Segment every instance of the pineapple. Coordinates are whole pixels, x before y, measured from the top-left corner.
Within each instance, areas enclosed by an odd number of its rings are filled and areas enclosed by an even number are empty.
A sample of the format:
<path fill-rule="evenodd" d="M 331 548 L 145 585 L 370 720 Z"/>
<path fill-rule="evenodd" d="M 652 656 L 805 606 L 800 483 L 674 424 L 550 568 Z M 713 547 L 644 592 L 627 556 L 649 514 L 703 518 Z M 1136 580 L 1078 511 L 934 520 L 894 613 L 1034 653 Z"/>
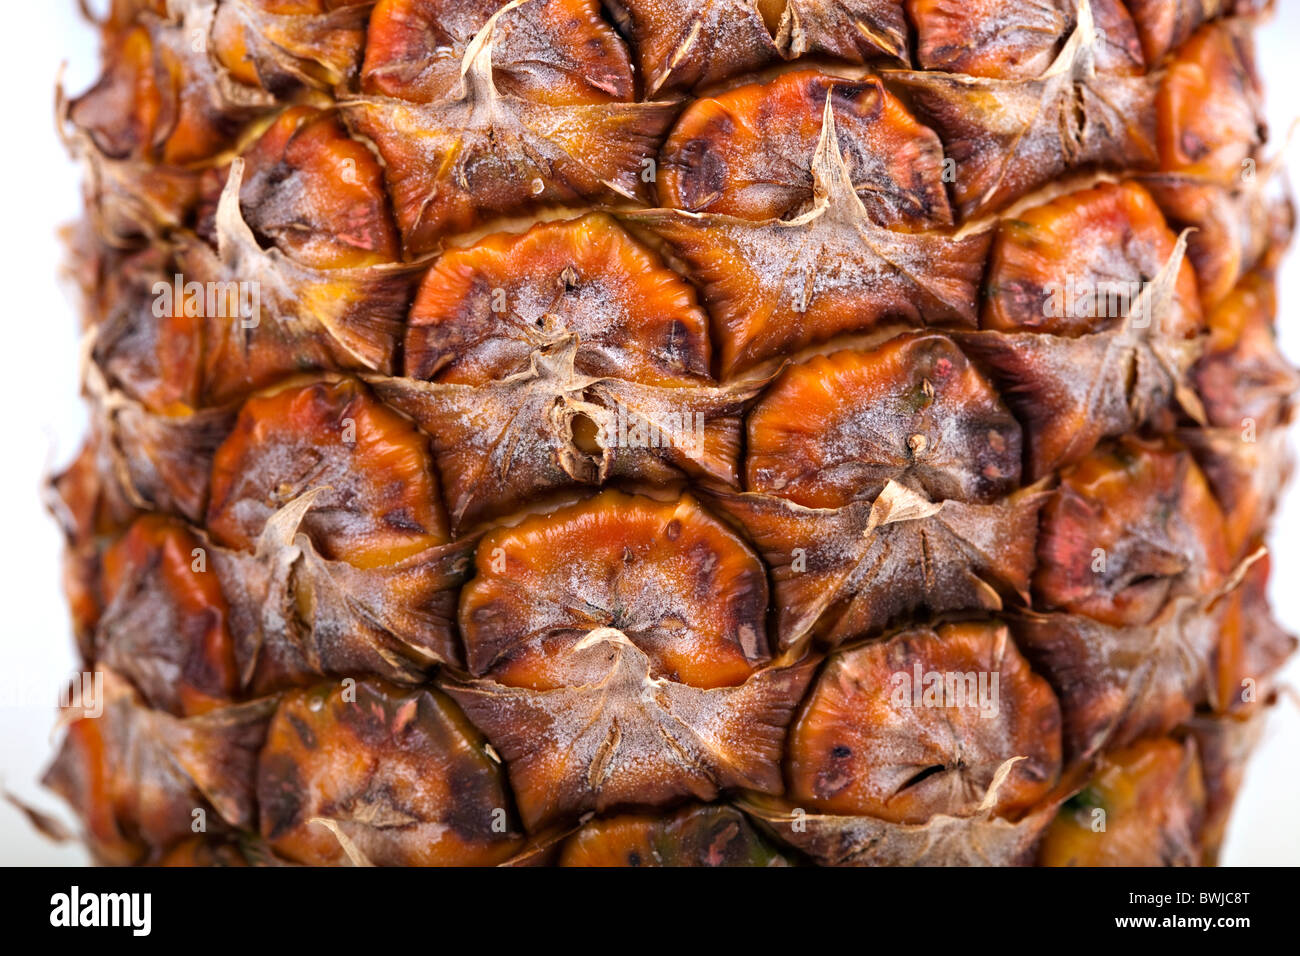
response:
<path fill-rule="evenodd" d="M 1294 641 L 1270 616 L 1263 534 L 1289 467 L 1283 440 L 1298 379 L 1274 341 L 1274 272 L 1291 230 L 1291 207 L 1266 140 L 1250 46 L 1257 0 L 765 0 L 708 4 L 654 0 L 115 0 L 102 21 L 103 77 L 59 109 L 68 146 L 87 165 L 86 216 L 71 238 L 86 309 L 85 389 L 94 415 L 84 451 L 51 485 L 68 546 L 66 578 L 80 652 L 103 692 L 74 709 L 46 782 L 74 807 L 95 858 L 109 864 L 608 865 L 1190 864 L 1214 861 L 1243 765 Z"/>

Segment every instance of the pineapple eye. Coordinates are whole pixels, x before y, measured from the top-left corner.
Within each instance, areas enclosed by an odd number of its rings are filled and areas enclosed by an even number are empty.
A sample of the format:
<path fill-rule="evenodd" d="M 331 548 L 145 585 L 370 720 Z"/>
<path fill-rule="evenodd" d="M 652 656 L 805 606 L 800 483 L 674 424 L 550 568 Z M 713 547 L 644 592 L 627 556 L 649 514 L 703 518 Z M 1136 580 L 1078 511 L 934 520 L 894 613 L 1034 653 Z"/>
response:
<path fill-rule="evenodd" d="M 751 84 L 691 103 L 670 133 L 661 153 L 658 189 L 664 206 L 756 220 L 795 217 L 813 199 L 813 183 L 809 165 L 820 135 L 827 96 L 833 101 L 837 136 L 855 188 L 870 219 L 884 226 L 950 225 L 952 218 L 941 177 L 943 153 L 935 133 L 918 123 L 878 80 L 849 82 L 807 69 L 782 75 L 768 84 Z"/>
<path fill-rule="evenodd" d="M 289 692 L 282 695 L 271 718 L 257 765 L 257 794 L 262 808 L 261 835 L 276 852 L 291 860 L 310 865 L 493 865 L 513 855 L 524 842 L 506 811 L 510 805 L 502 769 L 488 757 L 480 735 L 446 696 L 428 688 L 404 688 L 371 679 Z"/>
<path fill-rule="evenodd" d="M 342 380 L 289 388 L 247 401 L 232 432 L 215 454 L 207 525 L 219 542 L 233 548 L 252 549 L 267 519 L 275 509 L 313 489 L 326 489 L 305 518 L 304 527 L 327 557 L 350 561 L 363 568 L 392 564 L 447 539 L 447 529 L 427 441 L 404 419 L 372 397 L 356 381 Z"/>
<path fill-rule="evenodd" d="M 789 861 L 757 829 L 744 814 L 727 805 L 695 805 L 662 815 L 628 814 L 589 821 L 563 843 L 557 864 L 565 867 L 592 866 L 789 866 Z"/>
<path fill-rule="evenodd" d="M 1103 761 L 1088 784 L 1065 803 L 1045 833 L 1040 850 L 1041 864 L 1052 866 L 1144 865 L 1149 866 L 1196 865 L 1200 862 L 1193 822 L 1204 814 L 1206 797 L 1200 764 L 1191 740 L 1181 743 L 1167 738 L 1149 741 L 1117 751 Z"/>
<path fill-rule="evenodd" d="M 667 504 L 608 490 L 584 503 L 526 520 L 516 528 L 492 533 L 478 545 L 478 576 L 463 590 L 460 614 L 472 673 L 517 686 L 564 686 L 569 667 L 557 654 L 595 628 L 616 626 L 649 655 L 652 672 L 673 673 L 684 683 L 707 688 L 739 685 L 769 656 L 765 639 L 745 639 L 744 635 L 765 635 L 766 585 L 760 562 L 734 534 L 690 498 Z M 557 606 L 535 604 L 538 596 L 552 594 Z M 550 621 L 541 631 L 528 622 Z M 567 582 L 560 592 L 553 589 L 559 580 Z"/>
<path fill-rule="evenodd" d="M 1203 27 L 1182 46 L 1168 67 L 1157 102 L 1161 169 L 1204 180 L 1227 183 L 1240 178 L 1244 161 L 1251 157 L 1262 142 L 1256 79 L 1242 53 L 1241 44 L 1231 25 L 1213 24 Z"/>
<path fill-rule="evenodd" d="M 434 251 L 448 234 L 466 231 L 497 216 L 524 214 L 538 205 L 565 205 L 580 197 L 594 204 L 648 197 L 641 164 L 676 110 L 672 102 L 637 102 L 630 60 L 622 39 L 602 17 L 598 0 L 536 0 L 504 8 L 500 3 L 450 3 L 443 0 L 383 0 L 370 16 L 359 95 L 341 103 L 353 127 L 374 143 L 383 160 L 407 254 L 413 257 Z"/>
<path fill-rule="evenodd" d="M 790 719 L 789 700 L 770 696 L 777 686 L 801 686 L 811 674 L 807 665 L 770 667 L 765 625 L 768 592 L 761 562 L 729 528 L 689 498 L 666 502 L 607 490 L 586 501 L 487 534 L 478 545 L 475 578 L 463 589 L 459 618 L 473 680 L 449 679 L 443 685 L 506 759 L 521 815 L 530 829 L 624 803 L 662 803 L 737 783 L 767 791 L 779 787 L 779 774 L 760 738 L 763 726 L 783 726 Z M 724 735 L 736 744 L 724 761 L 699 744 L 701 732 Z M 559 763 L 538 752 L 534 740 L 552 739 L 570 756 Z"/>
<path fill-rule="evenodd" d="M 1128 181 L 1074 192 L 1020 213 L 1021 226 L 1001 226 L 992 245 L 989 268 L 989 295 L 982 306 L 981 328 L 1007 332 L 1032 331 L 1075 337 L 1105 328 L 1128 313 L 1173 252 L 1177 238 L 1147 189 Z M 1194 335 L 1202 320 L 1195 275 L 1189 263 L 1179 268 L 1168 332 L 1178 336 Z"/>
<path fill-rule="evenodd" d="M 915 485 L 935 499 L 955 498 L 967 501 L 991 501 L 1014 490 L 1020 483 L 1021 452 L 1020 427 L 987 381 L 950 339 L 934 333 L 905 333 L 871 350 L 837 351 L 788 368 L 755 405 L 747 423 L 746 473 L 748 490 L 775 494 L 809 507 L 839 507 L 855 500 L 872 501 L 891 479 Z"/>
<path fill-rule="evenodd" d="M 388 208 L 381 167 L 369 148 L 351 137 L 336 115 L 307 107 L 293 107 L 280 114 L 272 125 L 241 155 L 246 167 L 240 190 L 240 209 L 250 228 L 267 246 L 274 246 L 298 262 L 320 270 L 360 268 L 390 263 L 401 259 L 400 235 Z M 198 212 L 200 232 L 216 245 L 216 212 L 227 174 L 215 170 L 206 175 Z M 334 225 L 342 219 L 351 224 L 344 233 Z"/>
<path fill-rule="evenodd" d="M 304 86 L 323 90 L 335 88 L 354 74 L 365 42 L 365 13 L 359 6 L 310 0 L 254 0 L 236 7 L 221 5 L 216 8 L 209 39 L 213 54 L 234 79 L 246 86 L 279 93 L 292 92 Z"/>
<path fill-rule="evenodd" d="M 698 100 L 684 111 L 662 151 L 659 190 L 666 209 L 624 215 L 663 237 L 698 278 L 719 331 L 722 376 L 732 377 L 807 346 L 895 321 L 921 325 L 973 326 L 979 285 L 990 235 L 982 226 L 965 235 L 954 233 L 943 173 L 947 165 L 939 139 L 874 78 L 855 82 L 804 69 Z M 718 162 L 727 167 L 720 188 L 714 188 Z M 697 147 L 702 138 L 712 142 L 709 152 Z"/>
<path fill-rule="evenodd" d="M 532 324 L 540 330 L 550 325 L 579 336 L 578 363 L 585 373 L 628 377 L 658 384 L 683 384 L 708 378 L 710 361 L 708 317 L 698 305 L 693 290 L 656 255 L 607 216 L 592 214 L 576 220 L 541 223 L 521 234 L 495 233 L 466 248 L 446 251 L 424 277 L 411 309 L 405 343 L 406 375 L 435 381 L 478 385 L 525 371 L 538 341 L 506 320 L 508 308 L 537 312 Z"/>
<path fill-rule="evenodd" d="M 1045 679 L 1033 673 L 1002 624 L 968 623 L 902 631 L 893 637 L 837 652 L 829 659 L 790 733 L 787 766 L 791 804 L 833 813 L 866 816 L 907 824 L 922 824 L 937 814 L 960 817 L 972 814 L 1008 760 L 1015 761 L 996 790 L 996 814 L 1013 817 L 1032 806 L 1053 787 L 1061 768 L 1060 708 Z"/>
<path fill-rule="evenodd" d="M 908 10 L 917 33 L 917 60 L 926 69 L 998 79 L 1032 79 L 1048 68 L 1074 24 L 1073 3 L 1018 4 L 1009 5 L 998 0 L 968 0 L 957 4 L 941 0 L 908 0 Z M 1101 47 L 1100 67 L 1139 73 L 1145 64 L 1133 18 L 1120 0 L 1091 0 L 1091 8 L 1096 27 L 1105 40 Z M 1139 2 L 1129 7 L 1150 7 L 1155 5 Z"/>
<path fill-rule="evenodd" d="M 1104 447 L 1062 473 L 1060 486 L 1045 507 L 1039 545 L 1040 562 L 1034 585 L 1037 604 L 1083 614 L 1114 626 L 1148 624 L 1174 594 L 1212 593 L 1230 569 L 1223 515 L 1201 471 L 1188 453 L 1126 438 L 1112 447 Z"/>
<path fill-rule="evenodd" d="M 206 544 L 177 520 L 154 515 L 141 517 L 103 554 L 103 587 L 106 599 L 118 612 L 100 627 L 97 639 L 99 660 L 133 682 L 153 707 L 182 716 L 206 712 L 235 700 L 240 690 L 234 642 L 228 626 L 229 609 L 218 578 L 208 564 Z M 176 670 L 173 680 L 165 677 Z"/>

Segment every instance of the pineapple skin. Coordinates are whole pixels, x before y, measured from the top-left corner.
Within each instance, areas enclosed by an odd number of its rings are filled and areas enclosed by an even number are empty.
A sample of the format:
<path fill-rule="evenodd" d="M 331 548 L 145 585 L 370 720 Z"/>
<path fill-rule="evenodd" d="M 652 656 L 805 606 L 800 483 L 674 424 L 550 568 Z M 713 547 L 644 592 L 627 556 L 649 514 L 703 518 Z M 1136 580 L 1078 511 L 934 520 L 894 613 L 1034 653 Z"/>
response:
<path fill-rule="evenodd" d="M 1298 378 L 1274 340 L 1274 273 L 1291 234 L 1292 204 L 1266 141 L 1250 33 L 1269 11 L 1262 0 L 862 0 L 700 4 L 659 0 L 113 0 L 102 22 L 103 75 L 86 93 L 60 97 L 60 127 L 86 170 L 86 215 L 69 237 L 84 304 L 91 430 L 80 456 L 51 482 L 51 506 L 67 537 L 66 586 L 84 671 L 46 784 L 70 802 L 96 861 L 114 865 L 1196 865 L 1214 863 L 1246 759 L 1275 695 L 1270 680 L 1297 643 L 1271 617 L 1264 533 L 1290 467 L 1284 444 Z"/>

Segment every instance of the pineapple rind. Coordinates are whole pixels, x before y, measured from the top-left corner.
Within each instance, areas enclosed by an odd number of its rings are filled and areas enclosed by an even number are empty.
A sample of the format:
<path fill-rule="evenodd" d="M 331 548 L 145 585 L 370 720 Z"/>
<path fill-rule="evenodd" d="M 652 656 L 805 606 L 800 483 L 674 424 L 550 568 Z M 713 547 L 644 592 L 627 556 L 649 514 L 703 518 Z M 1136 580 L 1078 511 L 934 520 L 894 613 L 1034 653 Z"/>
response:
<path fill-rule="evenodd" d="M 1273 272 L 1291 234 L 1291 205 L 1266 145 L 1249 45 L 1255 0 L 1063 0 L 1030 8 L 1004 0 L 861 0 L 699 4 L 622 0 L 609 21 L 593 0 L 114 0 L 103 20 L 104 78 L 59 109 L 68 145 L 87 165 L 87 215 L 73 242 L 84 300 L 92 429 L 81 457 L 52 483 L 51 503 L 67 536 L 69 600 L 85 669 L 103 675 L 104 714 L 77 713 L 46 781 L 74 806 L 96 859 L 110 863 L 381 863 L 956 864 L 1214 862 L 1242 767 L 1272 694 L 1268 679 L 1296 645 L 1268 612 L 1262 535 L 1289 467 L 1284 440 L 1297 380 L 1273 336 Z M 945 758 L 881 792 L 906 746 L 816 751 L 814 724 L 862 741 L 920 739 L 927 715 L 817 711 L 817 701 L 888 698 L 887 653 L 945 635 L 989 634 L 1049 719 L 950 741 L 954 755 L 979 738 L 977 764 Z M 1069 476 L 1120 474 L 1144 456 L 1178 465 L 1156 508 L 1197 504 L 1169 541 L 1120 532 L 1101 549 L 1069 509 L 1105 508 L 1126 480 L 1101 481 L 1085 507 Z M 1120 314 L 1035 315 L 1051 284 L 1113 275 L 1141 287 Z M 1097 840 L 1083 818 L 1106 803 L 1118 838 Z M 1081 555 L 1121 566 L 1064 586 Z M 883 356 L 920 354 L 928 342 L 919 385 Z M 1168 804 L 1165 814 L 1131 809 L 1131 789 Z M 1043 238 L 1074 214 L 1080 230 Z"/>

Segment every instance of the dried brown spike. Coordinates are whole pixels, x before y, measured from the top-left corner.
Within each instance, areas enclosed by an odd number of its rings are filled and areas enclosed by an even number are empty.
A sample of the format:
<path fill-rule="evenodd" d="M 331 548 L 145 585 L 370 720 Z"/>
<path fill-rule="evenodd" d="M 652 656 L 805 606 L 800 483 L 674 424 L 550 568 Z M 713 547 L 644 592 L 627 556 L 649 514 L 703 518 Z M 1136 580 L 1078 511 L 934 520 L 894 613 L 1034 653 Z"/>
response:
<path fill-rule="evenodd" d="M 227 625 L 228 610 L 215 569 L 209 566 L 202 541 L 178 522 L 159 516 L 143 516 L 104 553 L 102 582 L 104 611 L 95 636 L 96 659 L 131 681 L 151 705 L 182 717 L 202 713 L 230 702 L 240 689 L 234 644 Z"/>
<path fill-rule="evenodd" d="M 671 103 L 634 102 L 623 90 L 610 91 L 598 64 L 589 75 L 584 57 L 572 78 L 586 81 L 573 90 L 497 87 L 495 76 L 498 35 L 504 31 L 511 15 L 530 16 L 545 10 L 544 3 L 516 1 L 494 13 L 467 44 L 455 83 L 432 99 L 421 98 L 419 89 L 390 96 L 369 93 L 342 101 L 351 122 L 376 145 L 385 162 L 388 183 L 408 254 L 422 254 L 435 248 L 447 232 L 464 231 L 495 215 L 523 212 L 537 204 L 612 201 L 643 198 L 653 161 L 653 148 L 677 108 Z M 601 51 L 604 25 L 593 22 L 592 5 L 580 5 L 588 13 L 576 22 Z"/>
<path fill-rule="evenodd" d="M 162 311 L 183 307 L 184 314 L 202 317 L 205 400 L 215 403 L 231 400 L 305 370 L 380 370 L 390 375 L 410 296 L 423 264 L 398 262 L 316 269 L 272 246 L 264 249 L 242 215 L 240 199 L 245 162 L 238 158 L 232 165 L 215 213 L 215 247 L 197 236 L 182 234 L 176 239 L 177 272 L 174 290 L 164 284 L 156 288 Z M 298 237 L 285 244 L 323 262 L 369 261 L 374 250 L 341 249 L 330 240 L 318 244 Z M 330 126 L 321 130 L 346 162 L 357 147 Z M 364 164 L 341 170 L 339 176 L 365 182 L 366 168 Z M 373 203 L 361 202 L 368 214 L 379 214 Z M 263 213 L 270 225 L 275 219 L 267 208 Z M 315 152 L 308 166 L 321 159 Z M 365 228 L 377 228 L 373 220 Z"/>
<path fill-rule="evenodd" d="M 217 9 L 211 33 L 214 54 L 234 78 L 242 82 L 283 96 L 302 86 L 333 88 L 355 74 L 359 65 L 368 10 L 374 0 L 224 0 Z"/>
<path fill-rule="evenodd" d="M 1043 509 L 1038 549 L 1039 560 L 1034 582 L 1035 607 L 1086 615 L 1114 627 L 1149 624 L 1172 596 L 1197 596 L 1212 593 L 1223 584 L 1230 569 L 1223 514 L 1190 454 L 1131 437 L 1097 450 L 1061 474 L 1061 484 Z"/>
<path fill-rule="evenodd" d="M 593 213 L 577 220 L 537 224 L 522 234 L 500 233 L 442 254 L 424 277 L 411 310 L 405 341 L 405 375 L 440 382 L 479 385 L 528 370 L 533 352 L 577 335 L 576 370 L 588 376 L 611 376 L 661 386 L 708 384 L 711 359 L 707 316 L 698 305 L 692 287 L 608 216 Z"/>
<path fill-rule="evenodd" d="M 810 813 L 784 799 L 747 795 L 737 801 L 741 808 L 781 842 L 794 846 L 822 866 L 1020 866 L 1032 863 L 1035 847 L 1044 828 L 1049 824 L 1060 798 L 1050 798 L 1015 822 L 983 810 L 967 818 L 937 814 L 921 825 L 899 824 L 868 816 Z M 1010 760 L 998 772 L 1005 775 L 1016 765 Z"/>
<path fill-rule="evenodd" d="M 235 639 L 242 684 L 254 693 L 269 693 L 289 686 L 309 684 L 323 676 L 371 674 L 399 682 L 420 683 L 437 663 L 460 663 L 461 655 L 454 628 L 456 589 L 463 581 L 473 538 L 422 550 L 394 563 L 367 568 L 324 558 L 301 528 L 314 503 L 329 492 L 318 487 L 294 500 L 268 518 L 252 553 L 211 546 L 209 555 L 230 606 L 230 629 Z"/>
<path fill-rule="evenodd" d="M 1013 620 L 1017 641 L 1037 671 L 1047 676 L 1062 703 L 1066 757 L 1072 763 L 1088 759 L 1106 747 L 1122 747 L 1143 736 L 1166 733 L 1191 716 L 1194 706 L 1204 698 L 1209 660 L 1214 649 L 1226 602 L 1203 598 L 1175 597 L 1150 624 L 1114 627 L 1079 615 L 1023 613 Z"/>
<path fill-rule="evenodd" d="M 72 720 L 59 753 L 42 782 L 62 796 L 82 818 L 93 853 L 102 863 L 119 865 L 142 862 L 152 853 L 191 836 L 199 811 L 210 834 L 228 827 L 247 828 L 253 824 L 255 766 L 269 714 L 268 702 L 233 706 L 183 720 L 147 707 L 125 679 L 110 671 L 102 669 L 81 676 L 82 706 L 71 711 Z"/>
<path fill-rule="evenodd" d="M 902 85 L 938 130 L 947 153 L 956 163 L 955 197 L 963 220 L 1002 207 L 1070 170 L 1091 165 L 1131 169 L 1152 168 L 1157 164 L 1155 79 L 1107 66 L 1105 53 L 1109 48 L 1100 38 L 1089 0 L 1079 0 L 1075 28 L 1049 67 L 1032 79 L 994 79 L 944 73 L 885 71 L 886 81 Z"/>
<path fill-rule="evenodd" d="M 813 186 L 812 206 L 794 218 L 751 220 L 727 215 L 664 210 L 625 215 L 664 236 L 690 265 L 714 317 L 724 379 L 766 359 L 845 332 L 867 330 L 886 318 L 918 324 L 938 323 L 975 324 L 975 294 L 983 269 L 988 233 L 959 238 L 942 231 L 909 232 L 876 225 L 855 188 L 836 133 L 835 95 L 824 94 L 821 135 L 807 163 Z M 818 77 L 804 73 L 800 82 L 818 85 Z M 888 183 L 874 184 L 888 192 Z"/>
<path fill-rule="evenodd" d="M 703 4 L 685 0 L 611 0 L 612 12 L 637 53 L 639 70 L 646 97 L 708 84 L 752 70 L 775 58 L 778 52 L 755 0 L 711 0 Z"/>
<path fill-rule="evenodd" d="M 952 217 L 942 179 L 943 147 L 934 132 L 918 123 L 876 77 L 853 81 L 806 69 L 784 74 L 766 83 L 751 83 L 691 103 L 674 126 L 661 152 L 657 186 L 661 204 L 683 210 L 756 220 L 790 218 L 806 210 L 814 199 L 814 176 L 809 161 L 818 147 L 828 96 L 834 116 L 836 140 L 850 181 L 867 215 L 876 225 L 908 229 L 952 225 Z"/>
<path fill-rule="evenodd" d="M 922 491 L 931 498 L 989 502 L 1014 490 L 1020 485 L 1021 435 L 1019 426 L 986 380 L 949 338 L 939 334 L 916 332 L 901 335 L 870 351 L 843 351 L 813 358 L 787 369 L 757 402 L 747 421 L 746 482 L 750 491 L 778 495 L 810 508 L 833 508 L 877 497 L 890 479 Z"/>
<path fill-rule="evenodd" d="M 550 688 L 515 687 L 490 680 L 445 680 L 444 686 L 485 733 L 509 766 L 511 783 L 523 820 L 530 831 L 587 811 L 671 803 L 685 797 L 711 802 L 724 788 L 741 787 L 768 793 L 780 791 L 779 757 L 790 716 L 812 672 L 812 661 L 758 670 L 742 684 L 705 689 L 654 676 L 651 657 L 616 629 L 595 629 L 557 664 L 573 664 L 572 684 Z"/>
<path fill-rule="evenodd" d="M 326 488 L 304 520 L 304 527 L 324 556 L 351 562 L 360 568 L 389 565 L 448 540 L 447 521 L 442 511 L 427 439 L 353 380 L 345 379 L 287 387 L 277 392 L 253 398 L 244 404 L 232 431 L 215 455 L 206 525 L 219 543 L 233 548 L 250 549 L 272 513 L 309 490 Z"/>
<path fill-rule="evenodd" d="M 1187 234 L 1179 237 L 1168 259 L 1150 281 L 1121 283 L 1103 304 L 1106 315 L 1092 318 L 1097 330 L 1070 336 L 1038 331 L 953 333 L 961 347 L 991 368 L 1003 395 L 1025 428 L 1029 477 L 1041 478 L 1061 466 L 1081 459 L 1105 437 L 1125 434 L 1147 423 L 1167 432 L 1173 425 L 1176 408 L 1203 425 L 1205 412 L 1189 382 L 1189 372 L 1204 347 L 1196 326 L 1190 323 L 1177 298 Z M 1082 299 L 1085 314 L 1100 301 L 1087 295 Z M 1068 290 L 1060 287 L 1062 302 L 1069 304 Z"/>
<path fill-rule="evenodd" d="M 321 686 L 284 695 L 275 710 L 257 766 L 257 792 L 261 833 L 275 852 L 302 863 L 314 865 L 491 865 L 505 861 L 523 843 L 511 824 L 512 813 L 502 773 L 482 739 L 451 701 L 433 689 L 400 689 L 376 680 Z"/>
<path fill-rule="evenodd" d="M 367 379 L 384 400 L 412 417 L 432 437 L 455 530 L 466 528 L 519 507 L 543 495 L 578 486 L 603 484 L 612 477 L 625 476 L 657 484 L 671 483 L 686 475 L 736 486 L 742 409 L 765 383 L 758 379 L 735 381 L 721 388 L 702 385 L 663 386 L 583 374 L 576 366 L 583 347 L 578 335 L 569 332 L 534 347 L 527 370 L 477 386 L 374 377 Z"/>
<path fill-rule="evenodd" d="M 696 805 L 663 816 L 629 815 L 589 821 L 566 840 L 560 851 L 557 865 L 571 867 L 666 867 L 785 866 L 788 861 L 753 826 L 742 813 L 727 805 Z"/>
<path fill-rule="evenodd" d="M 401 258 L 400 238 L 388 208 L 381 166 L 371 151 L 348 135 L 335 114 L 304 106 L 287 108 L 243 154 L 244 171 L 239 190 L 240 209 L 247 224 L 263 242 L 271 243 L 293 260 L 316 270 L 357 269 L 391 263 Z M 207 172 L 199 212 L 201 234 L 215 245 L 220 241 L 215 219 L 229 169 Z"/>
<path fill-rule="evenodd" d="M 1050 67 L 1061 42 L 1075 26 L 1075 0 L 1036 0 L 1009 4 L 1001 0 L 907 0 L 908 12 L 917 30 L 917 59 L 922 68 L 999 79 L 1033 79 Z M 1116 0 L 1092 0 L 1092 14 L 1103 41 L 1098 50 L 1098 63 L 1103 69 L 1141 73 L 1143 59 L 1137 33 L 1127 10 Z"/>
<path fill-rule="evenodd" d="M 1238 720 L 1250 719 L 1271 702 L 1275 674 L 1296 649 L 1297 639 L 1278 623 L 1271 612 L 1267 593 L 1270 570 L 1269 556 L 1265 553 L 1247 568 L 1241 586 L 1225 598 L 1226 605 L 1212 661 L 1209 688 L 1210 704 L 1216 713 L 1227 714 Z"/>
<path fill-rule="evenodd" d="M 908 63 L 908 25 L 900 0 L 758 0 L 757 4 L 769 27 L 774 26 L 768 12 L 779 6 L 782 10 L 773 35 L 783 58 L 789 60 L 816 52 L 855 63 L 865 62 L 883 55 Z"/>
<path fill-rule="evenodd" d="M 462 591 L 461 624 L 470 670 L 488 679 L 446 681 L 446 687 L 506 760 L 523 819 L 530 830 L 590 809 L 662 804 L 684 795 L 710 801 L 723 787 L 743 786 L 771 793 L 781 787 L 777 764 L 787 721 L 810 674 L 810 663 L 763 668 L 769 657 L 763 619 L 768 599 L 762 564 L 728 528 L 688 498 L 665 503 L 608 490 L 589 500 L 484 536 L 478 551 L 478 576 Z"/>
<path fill-rule="evenodd" d="M 1014 820 L 1046 796 L 1055 784 L 1061 767 L 1060 708 L 1047 682 L 1032 672 L 1002 624 L 967 623 L 912 630 L 836 653 L 827 662 L 791 730 L 787 756 L 788 801 L 821 812 L 873 817 L 893 823 L 922 824 L 937 814 L 967 818 L 982 809 Z M 999 767 L 1019 757 L 998 786 L 991 805 L 982 806 Z"/>
<path fill-rule="evenodd" d="M 1194 742 L 1160 739 L 1141 743 L 1107 755 L 1085 788 L 1064 804 L 1044 836 L 1038 861 L 1048 866 L 1144 866 L 1199 865 L 1201 852 L 1199 838 L 1205 808 L 1205 791 Z"/>
<path fill-rule="evenodd" d="M 96 364 L 86 365 L 86 391 L 90 395 L 106 473 L 116 485 L 108 494 L 135 509 L 157 509 L 177 514 L 196 522 L 201 519 L 208 497 L 208 472 L 217 449 L 229 433 L 233 420 L 233 409 L 218 407 L 191 411 L 182 405 L 174 414 L 156 414 L 116 390 L 108 388 Z"/>
<path fill-rule="evenodd" d="M 1103 328 L 1109 320 L 1124 314 L 1124 297 L 1137 298 L 1133 290 L 1156 276 L 1172 255 L 1178 240 L 1151 196 L 1140 184 L 1123 182 L 1074 191 L 1000 221 L 992 247 L 981 328 L 1006 332 L 1037 331 L 1076 337 Z M 1203 325 L 1196 276 L 1190 262 L 1179 265 L 1170 314 L 1169 335 L 1194 336 Z"/>
<path fill-rule="evenodd" d="M 810 509 L 777 497 L 755 494 L 709 494 L 754 538 L 773 574 L 778 612 L 778 640 L 783 649 L 815 637 L 833 646 L 878 631 L 887 625 L 923 611 L 1000 610 L 1005 596 L 1027 602 L 1029 579 L 1034 567 L 1038 511 L 1046 496 L 1040 484 L 990 504 L 969 504 L 952 498 L 938 503 L 892 480 L 874 502 L 856 501 L 837 509 Z"/>
<path fill-rule="evenodd" d="M 556 105 L 575 102 L 624 101 L 632 99 L 635 85 L 625 44 L 602 18 L 600 4 L 591 0 L 530 0 L 506 5 L 499 0 L 379 0 L 370 16 L 361 84 L 363 92 L 429 104 L 458 94 L 464 57 L 474 39 L 493 16 L 499 14 L 492 37 L 492 77 L 499 91 Z"/>

